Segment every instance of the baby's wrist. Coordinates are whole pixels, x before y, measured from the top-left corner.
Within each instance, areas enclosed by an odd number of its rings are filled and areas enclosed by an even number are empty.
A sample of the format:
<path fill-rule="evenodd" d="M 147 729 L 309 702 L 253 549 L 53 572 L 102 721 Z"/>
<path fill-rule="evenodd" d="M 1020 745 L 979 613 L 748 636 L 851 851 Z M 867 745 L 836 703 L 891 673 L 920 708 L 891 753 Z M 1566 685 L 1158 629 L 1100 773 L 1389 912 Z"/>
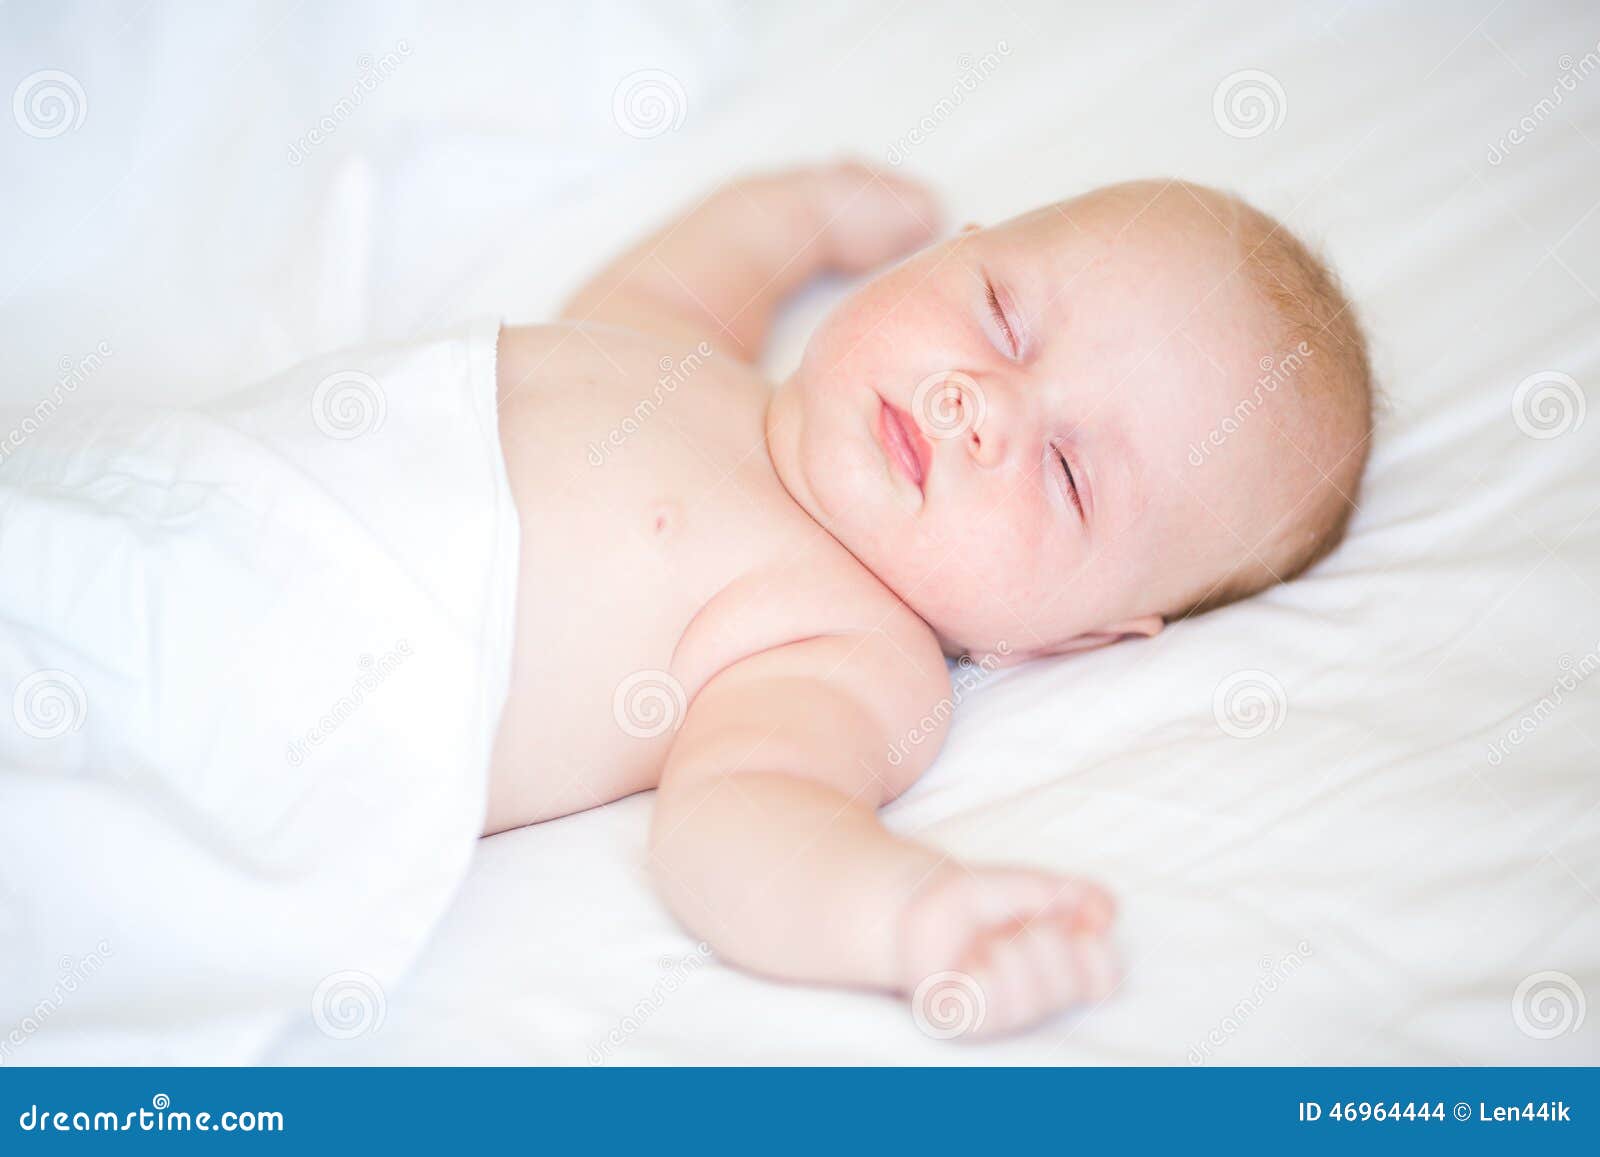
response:
<path fill-rule="evenodd" d="M 898 993 L 910 994 L 925 976 L 930 951 L 929 918 L 936 915 L 939 902 L 937 898 L 965 870 L 959 863 L 939 855 L 931 864 L 926 865 L 914 883 L 902 892 L 894 919 L 894 949 L 893 980 L 889 987 Z"/>

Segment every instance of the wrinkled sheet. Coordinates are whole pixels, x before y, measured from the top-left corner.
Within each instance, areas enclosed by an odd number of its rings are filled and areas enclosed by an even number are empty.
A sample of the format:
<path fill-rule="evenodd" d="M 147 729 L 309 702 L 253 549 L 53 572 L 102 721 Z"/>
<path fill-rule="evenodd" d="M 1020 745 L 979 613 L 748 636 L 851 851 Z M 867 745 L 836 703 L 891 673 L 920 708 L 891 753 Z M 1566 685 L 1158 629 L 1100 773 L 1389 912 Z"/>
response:
<path fill-rule="evenodd" d="M 298 368 L 205 408 L 73 407 L 0 419 L 22 439 L 0 463 L 0 665 L 9 704 L 0 757 L 0 1062 L 258 1062 L 279 1033 L 303 1022 L 338 1034 L 373 1022 L 464 876 L 483 818 L 488 759 L 508 680 L 518 528 L 497 446 L 494 322 L 402 347 L 348 351 Z"/>

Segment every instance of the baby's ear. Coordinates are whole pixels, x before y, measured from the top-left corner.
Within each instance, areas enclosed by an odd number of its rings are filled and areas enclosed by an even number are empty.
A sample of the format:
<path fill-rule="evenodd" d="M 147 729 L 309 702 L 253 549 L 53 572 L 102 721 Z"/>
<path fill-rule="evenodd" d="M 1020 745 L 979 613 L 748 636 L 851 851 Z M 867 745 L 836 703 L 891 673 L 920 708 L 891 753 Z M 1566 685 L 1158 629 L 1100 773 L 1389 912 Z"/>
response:
<path fill-rule="evenodd" d="M 1019 655 L 1019 659 L 1037 658 L 1074 653 L 1095 649 L 1130 638 L 1141 637 L 1154 637 L 1164 628 L 1164 619 L 1158 615 L 1146 615 L 1112 624 L 1100 630 L 1081 634 L 1071 639 L 1047 645 Z"/>

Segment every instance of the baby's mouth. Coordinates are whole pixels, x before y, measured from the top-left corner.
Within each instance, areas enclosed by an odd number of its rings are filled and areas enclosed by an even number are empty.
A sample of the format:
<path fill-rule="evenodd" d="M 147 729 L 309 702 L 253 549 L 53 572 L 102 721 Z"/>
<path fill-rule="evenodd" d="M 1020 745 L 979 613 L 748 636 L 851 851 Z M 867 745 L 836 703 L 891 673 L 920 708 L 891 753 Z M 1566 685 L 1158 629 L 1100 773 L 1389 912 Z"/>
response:
<path fill-rule="evenodd" d="M 887 402 L 882 400 L 878 425 L 879 439 L 888 458 L 919 491 L 923 491 L 931 456 L 931 450 L 910 416 Z"/>

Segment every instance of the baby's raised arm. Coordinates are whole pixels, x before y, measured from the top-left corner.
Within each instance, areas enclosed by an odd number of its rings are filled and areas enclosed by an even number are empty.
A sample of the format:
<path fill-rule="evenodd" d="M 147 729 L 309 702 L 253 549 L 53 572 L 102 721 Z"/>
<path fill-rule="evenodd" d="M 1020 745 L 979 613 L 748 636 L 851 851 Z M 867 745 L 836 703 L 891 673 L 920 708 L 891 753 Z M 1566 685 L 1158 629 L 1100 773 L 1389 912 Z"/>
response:
<path fill-rule="evenodd" d="M 803 168 L 743 178 L 717 188 L 688 212 L 613 261 L 581 289 L 561 312 L 563 320 L 603 322 L 667 334 L 690 342 L 709 341 L 721 355 L 753 363 L 759 355 L 778 302 L 809 279 L 824 271 L 861 272 L 916 249 L 932 236 L 937 226 L 937 207 L 931 194 L 917 183 L 854 163 Z"/>
<path fill-rule="evenodd" d="M 833 635 L 804 640 L 748 658 L 717 675 L 697 696 L 672 747 L 659 789 L 651 836 L 651 868 L 667 903 L 687 927 L 732 963 L 782 979 L 884 989 L 915 996 L 923 1016 L 938 1019 L 937 1002 L 953 998 L 968 1014 L 960 1029 L 988 1033 L 1018 1028 L 1080 1001 L 1105 997 L 1115 984 L 1107 933 L 1112 913 L 1109 896 L 1093 885 L 1038 870 L 966 865 L 884 829 L 875 811 L 909 785 L 931 760 L 943 727 L 926 709 L 950 688 L 941 657 L 928 638 L 886 630 L 863 635 Z"/>

